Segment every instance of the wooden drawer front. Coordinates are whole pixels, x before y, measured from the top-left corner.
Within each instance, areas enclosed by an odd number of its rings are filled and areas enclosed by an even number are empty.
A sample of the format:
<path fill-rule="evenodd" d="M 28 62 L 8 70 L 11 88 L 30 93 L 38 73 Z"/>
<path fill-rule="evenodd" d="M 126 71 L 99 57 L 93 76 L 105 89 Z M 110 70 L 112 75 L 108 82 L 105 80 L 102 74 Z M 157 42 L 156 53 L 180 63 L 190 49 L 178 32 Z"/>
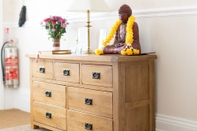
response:
<path fill-rule="evenodd" d="M 110 92 L 98 91 L 86 89 L 76 88 L 72 87 L 68 87 L 68 108 L 80 111 L 89 113 L 107 117 L 112 118 L 112 93 Z"/>
<path fill-rule="evenodd" d="M 68 131 L 89 131 L 87 130 L 94 131 L 112 131 L 112 119 L 103 118 L 101 117 L 93 116 L 86 114 L 84 114 L 77 112 L 69 110 L 67 114 L 68 116 Z M 92 130 L 91 128 L 92 126 Z"/>
<path fill-rule="evenodd" d="M 61 129 L 66 130 L 66 109 L 64 108 L 59 107 L 55 106 L 51 106 L 39 103 L 34 102 L 33 105 L 33 120 L 37 122 L 41 123 L 57 128 Z"/>
<path fill-rule="evenodd" d="M 64 86 L 52 84 L 43 83 L 34 81 L 32 85 L 33 87 L 32 91 L 33 93 L 33 100 L 42 102 L 50 104 L 52 104 L 63 107 L 66 107 L 66 87 Z"/>
<path fill-rule="evenodd" d="M 52 79 L 53 77 L 53 75 L 52 64 L 53 66 L 52 61 L 49 61 L 39 60 L 37 64 L 35 60 L 33 60 L 32 65 L 32 73 L 33 77 L 43 78 L 48 79 Z"/>
<path fill-rule="evenodd" d="M 64 81 L 69 82 L 79 83 L 79 64 L 64 63 L 56 62 L 54 64 L 54 76 L 56 80 Z"/>
<path fill-rule="evenodd" d="M 99 86 L 103 86 L 112 87 L 112 67 L 110 66 L 94 65 L 82 65 L 82 83 L 85 84 L 95 85 Z"/>

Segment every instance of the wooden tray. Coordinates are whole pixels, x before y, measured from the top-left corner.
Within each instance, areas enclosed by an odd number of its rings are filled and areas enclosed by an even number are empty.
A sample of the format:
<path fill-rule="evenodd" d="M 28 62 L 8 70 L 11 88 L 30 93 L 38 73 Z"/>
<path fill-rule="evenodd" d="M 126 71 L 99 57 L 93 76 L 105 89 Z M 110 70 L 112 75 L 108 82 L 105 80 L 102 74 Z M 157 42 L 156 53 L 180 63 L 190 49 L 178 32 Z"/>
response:
<path fill-rule="evenodd" d="M 51 51 L 39 51 L 39 54 L 71 54 L 71 50 L 53 50 Z"/>

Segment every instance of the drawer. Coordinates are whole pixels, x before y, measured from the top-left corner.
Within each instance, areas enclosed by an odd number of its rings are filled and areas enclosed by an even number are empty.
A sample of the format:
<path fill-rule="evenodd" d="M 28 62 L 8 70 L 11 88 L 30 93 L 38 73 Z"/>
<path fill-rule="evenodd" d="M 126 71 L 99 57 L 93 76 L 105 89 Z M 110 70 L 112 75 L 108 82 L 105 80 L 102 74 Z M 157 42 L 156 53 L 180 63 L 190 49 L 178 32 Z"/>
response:
<path fill-rule="evenodd" d="M 76 111 L 68 110 L 67 116 L 68 118 L 68 131 L 85 131 L 89 130 L 94 131 L 112 131 L 112 119 L 104 118 L 90 115 L 77 112 Z"/>
<path fill-rule="evenodd" d="M 51 84 L 43 83 L 34 81 L 32 84 L 33 100 L 36 101 L 45 102 L 43 103 L 51 104 L 63 107 L 66 107 L 66 87 L 61 85 Z"/>
<path fill-rule="evenodd" d="M 112 87 L 112 66 L 98 65 L 82 65 L 82 84 L 88 84 L 92 85 L 103 86 Z"/>
<path fill-rule="evenodd" d="M 59 107 L 55 106 L 51 106 L 35 102 L 33 102 L 33 120 L 40 123 L 51 126 L 52 127 L 64 130 L 66 130 L 66 109 L 64 108 Z"/>
<path fill-rule="evenodd" d="M 68 87 L 68 108 L 71 109 L 77 110 L 83 112 L 85 112 L 98 115 L 107 117 L 112 118 L 112 93 L 110 92 L 98 91 L 86 89 L 70 87 Z"/>
<path fill-rule="evenodd" d="M 33 77 L 43 78 L 47 79 L 51 79 L 53 78 L 53 74 L 52 61 L 39 60 L 37 64 L 35 60 L 33 60 L 32 63 L 32 73 Z"/>
<path fill-rule="evenodd" d="M 56 62 L 54 64 L 54 76 L 56 80 L 68 82 L 79 83 L 79 64 L 66 63 Z"/>

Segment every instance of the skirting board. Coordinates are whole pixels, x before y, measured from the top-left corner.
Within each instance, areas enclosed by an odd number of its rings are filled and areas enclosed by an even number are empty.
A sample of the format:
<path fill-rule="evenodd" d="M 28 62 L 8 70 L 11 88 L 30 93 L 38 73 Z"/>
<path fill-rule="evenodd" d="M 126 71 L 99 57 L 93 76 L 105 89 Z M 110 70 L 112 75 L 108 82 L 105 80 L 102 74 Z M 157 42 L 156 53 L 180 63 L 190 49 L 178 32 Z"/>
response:
<path fill-rule="evenodd" d="M 11 88 L 5 88 L 4 103 L 5 101 L 4 105 L 4 109 L 10 109 L 14 108 L 22 110 L 28 112 L 30 112 L 30 89 L 28 88 L 19 88 L 15 89 Z"/>
<path fill-rule="evenodd" d="M 181 118 L 175 117 L 170 116 L 161 114 L 156 114 L 156 131 L 197 131 L 197 121 L 193 121 Z"/>
<path fill-rule="evenodd" d="M 30 112 L 30 89 L 28 88 L 22 88 L 24 89 L 20 88 L 20 90 L 18 90 L 17 94 L 19 95 L 15 95 L 14 104 L 14 108 L 22 110 L 28 112 Z"/>

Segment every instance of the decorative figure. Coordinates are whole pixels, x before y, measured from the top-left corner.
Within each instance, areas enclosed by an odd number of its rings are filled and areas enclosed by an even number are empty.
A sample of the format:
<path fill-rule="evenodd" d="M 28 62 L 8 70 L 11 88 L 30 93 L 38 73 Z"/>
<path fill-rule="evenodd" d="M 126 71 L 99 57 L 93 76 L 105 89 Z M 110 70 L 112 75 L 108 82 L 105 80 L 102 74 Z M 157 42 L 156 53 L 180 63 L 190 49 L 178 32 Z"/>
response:
<path fill-rule="evenodd" d="M 101 49 L 96 49 L 95 52 L 96 55 L 107 54 L 116 54 L 129 55 L 138 54 L 141 52 L 141 48 L 139 38 L 138 24 L 135 22 L 135 18 L 136 17 L 132 16 L 132 11 L 130 7 L 128 5 L 124 4 L 119 8 L 118 14 L 119 12 L 119 20 L 116 21 L 107 37 L 103 42 L 102 45 L 105 46 Z M 108 44 L 114 36 L 115 34 L 115 39 L 113 44 L 112 45 L 108 45 Z"/>

